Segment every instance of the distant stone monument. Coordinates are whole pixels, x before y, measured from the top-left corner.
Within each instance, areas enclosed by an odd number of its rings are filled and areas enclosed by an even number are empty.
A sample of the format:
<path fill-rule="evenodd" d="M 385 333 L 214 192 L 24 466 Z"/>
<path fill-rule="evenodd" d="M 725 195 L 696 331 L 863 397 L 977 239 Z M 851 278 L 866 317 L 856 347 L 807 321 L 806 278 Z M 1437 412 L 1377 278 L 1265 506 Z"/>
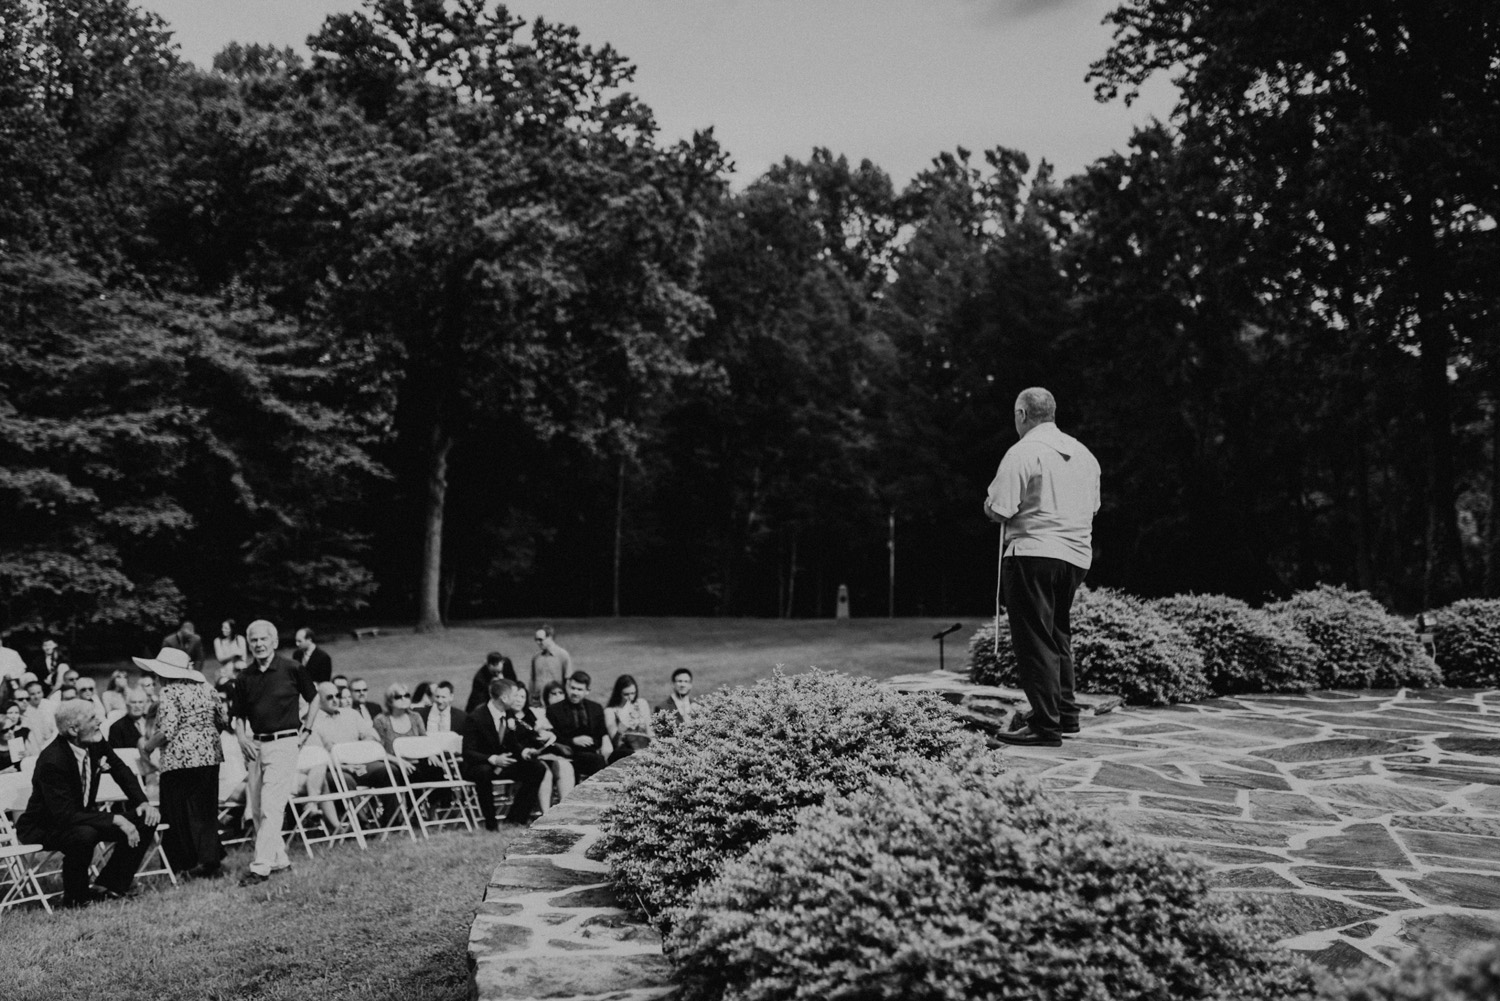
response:
<path fill-rule="evenodd" d="M 838 588 L 836 604 L 836 611 L 835 615 L 836 619 L 847 619 L 850 617 L 849 596 L 849 590 L 847 584 L 841 584 Z"/>

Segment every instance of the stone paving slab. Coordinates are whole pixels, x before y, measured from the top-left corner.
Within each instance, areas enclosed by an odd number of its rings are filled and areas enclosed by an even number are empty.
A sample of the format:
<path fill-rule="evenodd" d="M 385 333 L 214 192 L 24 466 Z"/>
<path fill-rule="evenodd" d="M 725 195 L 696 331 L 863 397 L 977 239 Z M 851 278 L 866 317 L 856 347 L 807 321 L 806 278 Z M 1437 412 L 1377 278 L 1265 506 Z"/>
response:
<path fill-rule="evenodd" d="M 1081 719 L 1082 733 L 1059 748 L 1006 748 L 1008 764 L 1143 836 L 1204 859 L 1220 892 L 1258 895 L 1284 945 L 1335 971 L 1391 962 L 1416 946 L 1448 959 L 1472 946 L 1500 939 L 1500 692 L 1464 690 L 1396 691 L 1239 696 L 1186 706 L 1152 708 L 1123 707 Z"/>

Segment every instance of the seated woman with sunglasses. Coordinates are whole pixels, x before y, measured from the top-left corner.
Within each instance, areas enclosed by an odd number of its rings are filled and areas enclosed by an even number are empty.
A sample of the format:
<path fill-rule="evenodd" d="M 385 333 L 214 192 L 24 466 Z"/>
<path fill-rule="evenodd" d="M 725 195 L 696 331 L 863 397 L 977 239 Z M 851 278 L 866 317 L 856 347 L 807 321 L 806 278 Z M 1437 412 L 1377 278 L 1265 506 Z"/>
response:
<path fill-rule="evenodd" d="M 425 725 L 420 715 L 412 710 L 412 696 L 407 686 L 397 683 L 388 687 L 385 696 L 385 712 L 374 719 L 373 727 L 388 755 L 402 763 L 406 770 L 408 779 L 412 781 L 432 781 L 442 777 L 442 770 L 436 765 L 427 761 L 416 762 L 402 761 L 395 751 L 394 742 L 397 737 L 426 735 Z"/>

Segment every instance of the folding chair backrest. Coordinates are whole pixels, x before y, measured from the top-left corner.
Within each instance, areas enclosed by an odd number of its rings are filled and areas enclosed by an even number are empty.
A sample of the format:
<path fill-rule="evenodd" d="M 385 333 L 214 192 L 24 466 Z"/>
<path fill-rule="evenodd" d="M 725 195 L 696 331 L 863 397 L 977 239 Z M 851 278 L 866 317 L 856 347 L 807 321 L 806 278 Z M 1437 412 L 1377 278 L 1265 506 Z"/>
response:
<path fill-rule="evenodd" d="M 455 754 L 461 753 L 463 741 L 462 734 L 455 731 L 447 731 L 430 735 L 431 739 L 440 743 L 444 750 Z"/>
<path fill-rule="evenodd" d="M 31 777 L 18 773 L 0 773 L 0 818 L 9 813 L 18 813 L 23 812 L 28 803 L 32 787 Z"/>
<path fill-rule="evenodd" d="M 299 772 L 306 772 L 316 767 L 329 765 L 330 759 L 328 752 L 323 746 L 310 741 L 299 750 L 297 766 Z"/>
<path fill-rule="evenodd" d="M 397 756 L 407 760 L 424 760 L 444 753 L 445 747 L 435 734 L 425 736 L 414 736 L 396 737 L 392 744 Z"/>
<path fill-rule="evenodd" d="M 341 766 L 373 764 L 386 761 L 387 757 L 383 745 L 374 741 L 362 740 L 335 744 L 331 750 L 332 760 Z"/>

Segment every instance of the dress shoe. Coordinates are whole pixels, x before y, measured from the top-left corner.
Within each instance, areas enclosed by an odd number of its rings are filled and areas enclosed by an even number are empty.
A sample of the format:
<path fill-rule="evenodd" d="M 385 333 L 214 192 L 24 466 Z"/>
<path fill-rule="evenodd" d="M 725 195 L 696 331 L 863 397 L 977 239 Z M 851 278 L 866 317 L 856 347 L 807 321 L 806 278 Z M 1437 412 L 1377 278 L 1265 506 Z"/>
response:
<path fill-rule="evenodd" d="M 262 874 L 251 871 L 247 871 L 241 877 L 239 881 L 239 886 L 253 886 L 263 884 L 269 881 L 270 877 L 268 874 Z"/>
<path fill-rule="evenodd" d="M 1031 714 L 1017 712 L 1011 719 L 1006 731 L 1012 733 L 1019 731 L 1027 730 L 1030 724 Z M 1071 723 L 1062 723 L 1060 728 L 1063 735 L 1068 736 L 1080 733 L 1080 725 L 1076 721 Z"/>
<path fill-rule="evenodd" d="M 999 734 L 995 738 L 1005 744 L 1017 746 L 1034 747 L 1060 747 L 1062 743 L 1061 737 L 1046 737 L 1029 730 L 1012 733 Z"/>
<path fill-rule="evenodd" d="M 220 864 L 201 864 L 188 869 L 183 875 L 188 878 L 197 879 L 212 879 L 221 877 L 226 873 Z"/>
<path fill-rule="evenodd" d="M 86 889 L 83 894 L 77 897 L 70 897 L 64 896 L 59 905 L 62 909 L 83 909 L 95 903 L 99 903 L 111 899 L 105 892 L 97 888 Z"/>
<path fill-rule="evenodd" d="M 142 888 L 138 885 L 133 884 L 124 891 L 119 891 L 97 884 L 92 888 L 100 900 L 120 900 L 132 898 L 140 895 Z"/>

